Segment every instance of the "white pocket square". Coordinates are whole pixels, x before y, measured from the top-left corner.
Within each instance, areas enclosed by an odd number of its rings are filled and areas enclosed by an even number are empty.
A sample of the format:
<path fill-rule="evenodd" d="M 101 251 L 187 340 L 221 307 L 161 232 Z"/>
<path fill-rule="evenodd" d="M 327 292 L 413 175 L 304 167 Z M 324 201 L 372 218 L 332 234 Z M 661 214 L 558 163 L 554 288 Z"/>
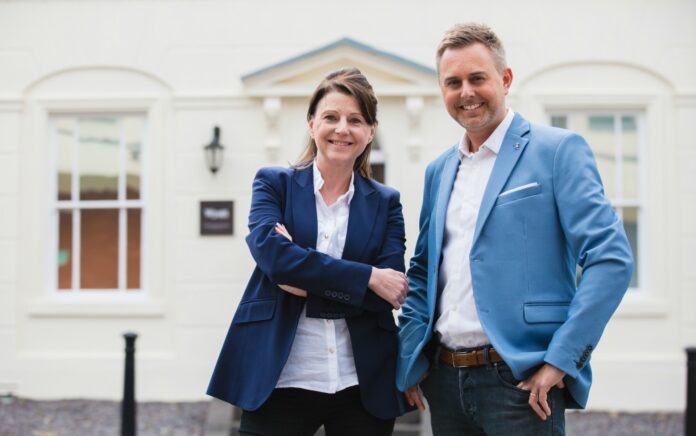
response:
<path fill-rule="evenodd" d="M 513 188 L 510 189 L 505 191 L 498 195 L 501 197 L 523 190 L 539 186 L 539 182 L 532 182 L 534 183 L 530 183 Z"/>

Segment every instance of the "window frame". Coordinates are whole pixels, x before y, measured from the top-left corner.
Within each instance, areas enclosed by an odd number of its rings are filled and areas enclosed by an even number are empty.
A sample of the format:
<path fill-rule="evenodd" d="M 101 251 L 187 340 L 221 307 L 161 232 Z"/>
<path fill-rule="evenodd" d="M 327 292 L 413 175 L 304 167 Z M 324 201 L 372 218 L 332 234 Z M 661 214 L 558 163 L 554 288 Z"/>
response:
<path fill-rule="evenodd" d="M 49 292 L 59 298 L 70 297 L 94 299 L 110 298 L 128 298 L 146 293 L 147 287 L 147 215 L 147 205 L 148 187 L 147 164 L 149 152 L 148 139 L 149 120 L 147 111 L 132 111 L 114 110 L 112 111 L 83 111 L 48 113 L 47 117 L 49 160 L 50 173 L 48 191 L 50 198 L 49 207 L 50 223 L 48 257 L 48 270 Z M 118 119 L 119 139 L 119 163 L 117 200 L 80 200 L 79 169 L 79 120 L 93 117 L 112 117 Z M 118 252 L 117 265 L 118 288 L 84 288 L 80 286 L 81 232 L 81 210 L 116 209 L 118 213 Z M 126 184 L 127 178 L 125 157 L 127 152 L 123 134 L 123 121 L 124 117 L 138 117 L 142 119 L 140 166 L 140 199 L 126 199 Z M 59 200 L 57 195 L 58 189 L 58 161 L 57 122 L 67 119 L 75 122 L 72 146 L 71 191 L 72 198 L 68 200 Z M 59 289 L 57 256 L 59 245 L 59 213 L 63 210 L 70 210 L 72 214 L 72 288 Z M 140 209 L 140 288 L 127 288 L 127 217 L 129 209 Z"/>

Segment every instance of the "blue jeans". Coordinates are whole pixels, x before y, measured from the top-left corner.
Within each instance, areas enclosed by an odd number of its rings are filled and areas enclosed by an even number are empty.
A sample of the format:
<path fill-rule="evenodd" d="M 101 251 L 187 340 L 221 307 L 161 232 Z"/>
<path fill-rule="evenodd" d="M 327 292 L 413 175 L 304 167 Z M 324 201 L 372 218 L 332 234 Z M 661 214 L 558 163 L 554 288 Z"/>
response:
<path fill-rule="evenodd" d="M 565 435 L 565 392 L 555 387 L 549 392 L 548 401 L 552 414 L 546 421 L 541 420 L 528 404 L 529 392 L 515 387 L 519 380 L 515 380 L 509 367 L 504 363 L 493 364 L 474 367 L 456 368 L 443 363 L 434 365 L 429 375 L 420 385 L 430 407 L 432 431 L 434 436 L 466 435 L 511 436 Z"/>

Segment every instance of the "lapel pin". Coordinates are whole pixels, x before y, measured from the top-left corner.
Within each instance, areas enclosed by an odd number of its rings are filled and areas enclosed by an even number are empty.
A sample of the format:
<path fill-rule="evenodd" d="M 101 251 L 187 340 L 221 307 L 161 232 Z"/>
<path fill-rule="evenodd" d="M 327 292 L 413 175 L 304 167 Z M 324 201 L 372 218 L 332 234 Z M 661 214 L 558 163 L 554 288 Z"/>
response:
<path fill-rule="evenodd" d="M 519 150 L 520 146 L 519 142 L 518 144 L 517 142 L 514 146 L 515 150 Z"/>

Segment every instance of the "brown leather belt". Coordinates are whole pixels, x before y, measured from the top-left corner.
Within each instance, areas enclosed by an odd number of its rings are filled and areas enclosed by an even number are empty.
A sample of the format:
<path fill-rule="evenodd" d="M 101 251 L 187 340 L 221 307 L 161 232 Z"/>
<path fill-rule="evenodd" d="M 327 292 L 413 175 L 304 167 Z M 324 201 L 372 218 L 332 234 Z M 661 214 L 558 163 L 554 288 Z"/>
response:
<path fill-rule="evenodd" d="M 454 367 L 470 367 L 479 366 L 491 363 L 499 363 L 504 361 L 494 348 L 488 348 L 488 361 L 486 360 L 485 351 L 483 349 L 474 351 L 464 352 L 452 352 L 442 347 L 439 356 L 439 360 L 444 363 Z"/>

